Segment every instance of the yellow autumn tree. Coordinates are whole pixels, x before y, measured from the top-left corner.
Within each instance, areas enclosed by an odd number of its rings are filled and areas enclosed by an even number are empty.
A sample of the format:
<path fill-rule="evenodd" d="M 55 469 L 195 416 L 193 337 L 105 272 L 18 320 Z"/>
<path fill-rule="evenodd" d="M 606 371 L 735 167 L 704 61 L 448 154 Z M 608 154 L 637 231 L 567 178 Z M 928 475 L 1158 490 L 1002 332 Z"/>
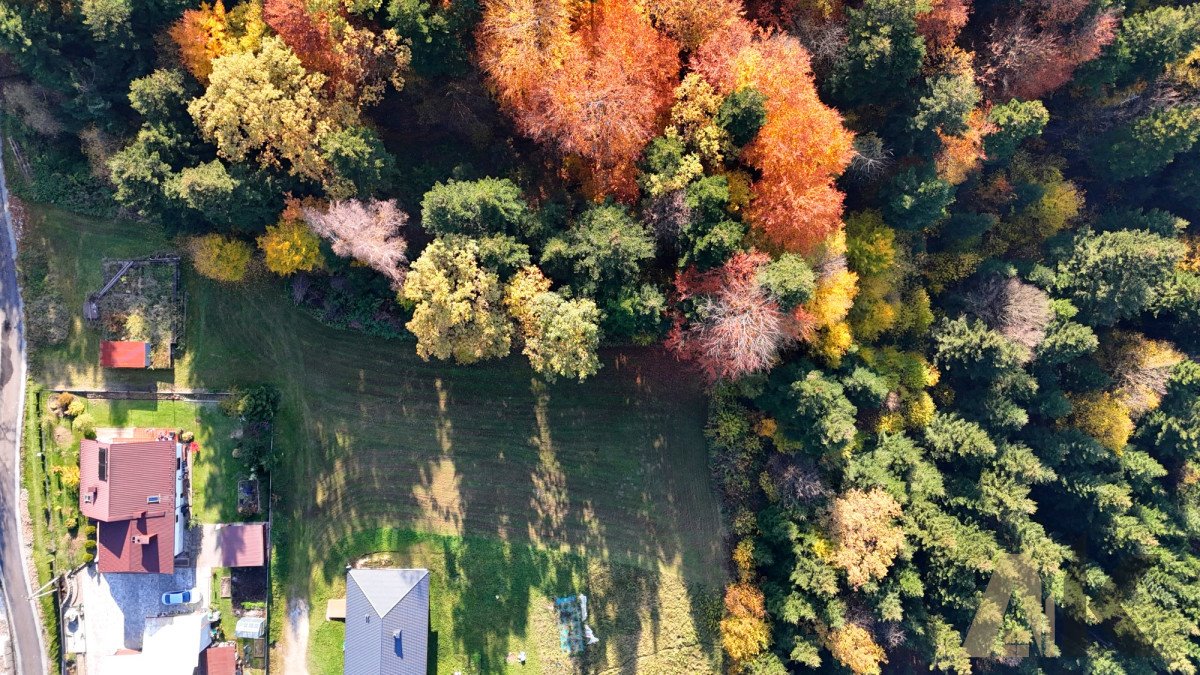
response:
<path fill-rule="evenodd" d="M 1126 445 L 1134 429 L 1128 406 L 1117 396 L 1109 392 L 1083 394 L 1069 397 L 1072 404 L 1072 411 L 1068 419 L 1068 423 L 1094 438 L 1103 445 L 1116 453 L 1120 453 Z"/>
<path fill-rule="evenodd" d="M 734 663 L 745 663 L 764 651 L 768 646 L 770 634 L 769 626 L 766 621 L 765 599 L 761 591 L 749 583 L 741 582 L 728 585 L 726 590 L 725 599 L 726 616 L 720 621 L 720 630 L 723 646 L 726 653 Z"/>
<path fill-rule="evenodd" d="M 263 251 L 265 265 L 272 272 L 281 276 L 286 276 L 299 271 L 308 272 L 324 268 L 325 260 L 320 248 L 321 239 L 305 224 L 299 200 L 290 199 L 277 225 L 267 227 L 266 233 L 257 239 L 258 246 Z"/>
<path fill-rule="evenodd" d="M 835 500 L 829 515 L 829 530 L 837 545 L 831 562 L 846 572 L 847 579 L 853 588 L 859 588 L 869 582 L 885 576 L 904 542 L 904 532 L 895 522 L 901 514 L 901 507 L 892 496 L 877 487 L 869 491 L 854 488 Z"/>
<path fill-rule="evenodd" d="M 252 253 L 250 246 L 240 240 L 214 233 L 192 238 L 188 244 L 196 271 L 202 275 L 214 280 L 228 283 L 241 282 L 245 277 Z"/>
<path fill-rule="evenodd" d="M 836 629 L 829 631 L 825 638 L 826 647 L 837 661 L 851 670 L 856 675 L 878 675 L 882 672 L 880 663 L 887 663 L 886 653 L 874 640 L 869 631 L 855 623 L 848 622 Z"/>

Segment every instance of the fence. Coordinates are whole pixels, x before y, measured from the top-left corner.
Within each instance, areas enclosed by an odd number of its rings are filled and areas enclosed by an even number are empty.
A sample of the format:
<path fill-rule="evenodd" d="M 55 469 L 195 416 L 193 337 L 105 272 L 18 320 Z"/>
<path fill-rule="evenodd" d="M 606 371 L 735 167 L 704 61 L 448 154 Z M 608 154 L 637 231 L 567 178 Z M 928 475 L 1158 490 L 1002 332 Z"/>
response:
<path fill-rule="evenodd" d="M 198 390 L 180 391 L 134 390 L 84 389 L 65 388 L 54 391 L 63 391 L 88 398 L 112 400 L 162 400 L 196 402 L 218 402 L 234 395 L 234 392 L 214 392 Z"/>

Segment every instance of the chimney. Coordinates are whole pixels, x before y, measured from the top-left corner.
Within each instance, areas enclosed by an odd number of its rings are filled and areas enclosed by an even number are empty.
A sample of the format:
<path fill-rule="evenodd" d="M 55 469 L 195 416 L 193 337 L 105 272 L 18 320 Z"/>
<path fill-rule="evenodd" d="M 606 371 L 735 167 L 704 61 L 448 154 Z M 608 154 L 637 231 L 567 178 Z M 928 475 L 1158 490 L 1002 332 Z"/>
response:
<path fill-rule="evenodd" d="M 134 544 L 144 545 L 148 545 L 153 542 L 154 534 L 135 534 L 130 538 Z"/>

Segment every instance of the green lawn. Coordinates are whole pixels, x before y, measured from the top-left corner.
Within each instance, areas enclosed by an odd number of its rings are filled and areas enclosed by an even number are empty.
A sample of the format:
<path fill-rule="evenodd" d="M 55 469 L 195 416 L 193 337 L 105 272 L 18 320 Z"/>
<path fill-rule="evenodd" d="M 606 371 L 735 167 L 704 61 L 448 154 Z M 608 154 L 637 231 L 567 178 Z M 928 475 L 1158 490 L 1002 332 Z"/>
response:
<path fill-rule="evenodd" d="M 341 674 L 341 653 L 346 624 L 323 619 L 327 599 L 345 597 L 344 560 L 372 566 L 420 567 L 431 570 L 431 649 L 442 672 L 485 672 L 572 673 L 572 663 L 560 650 L 557 620 L 551 603 L 555 597 L 589 591 L 589 624 L 603 639 L 604 651 L 589 655 L 589 665 L 599 668 L 640 661 L 639 672 L 694 673 L 713 671 L 716 663 L 692 645 L 712 640 L 722 606 L 713 596 L 695 595 L 669 581 L 665 587 L 654 573 L 635 566 L 605 563 L 591 558 L 487 538 L 428 535 L 402 530 L 384 529 L 359 532 L 334 548 L 319 575 L 315 574 L 311 598 L 314 603 L 311 644 L 315 675 Z M 655 622 L 667 627 L 655 639 L 638 629 L 640 621 Z M 507 659 L 524 650 L 529 658 L 524 667 Z M 652 606 L 653 618 L 645 611 Z"/>
<path fill-rule="evenodd" d="M 117 400 L 89 399 L 88 410 L 99 427 L 131 427 L 175 429 L 192 431 L 201 450 L 193 456 L 192 491 L 192 516 L 194 521 L 202 523 L 236 522 L 242 519 L 237 515 L 236 488 L 238 479 L 245 477 L 245 470 L 232 454 L 235 441 L 229 437 L 236 426 L 236 421 L 224 415 L 216 404 L 181 401 Z"/>
<path fill-rule="evenodd" d="M 321 595 L 340 584 L 345 559 L 333 555 L 360 533 L 388 527 L 501 546 L 507 551 L 480 574 L 501 584 L 527 585 L 519 579 L 551 579 L 558 560 L 575 560 L 574 590 L 529 583 L 540 592 L 575 590 L 597 592 L 607 578 L 626 580 L 631 589 L 604 640 L 596 668 L 678 673 L 681 663 L 706 663 L 700 671 L 712 670 L 719 651 L 708 630 L 697 628 L 725 578 L 717 500 L 711 490 L 703 433 L 705 397 L 673 362 L 654 350 L 607 351 L 602 372 L 585 384 L 542 385 L 518 356 L 471 369 L 419 360 L 412 345 L 333 330 L 291 305 L 282 282 L 264 277 L 231 289 L 188 275 L 187 350 L 173 373 L 111 374 L 95 368 L 95 336 L 78 324 L 64 347 L 45 352 L 35 366 L 35 377 L 45 383 L 223 390 L 236 383 L 275 382 L 285 393 L 275 443 L 288 457 L 274 477 L 276 590 L 311 599 L 314 630 L 310 661 L 317 672 L 326 672 L 341 656 L 316 627 L 323 619 Z M 99 257 L 160 251 L 165 239 L 146 225 L 82 221 L 55 211 L 33 209 L 33 233 L 51 247 L 51 264 L 79 274 L 62 293 L 75 307 L 99 281 Z M 497 665 L 509 651 L 525 648 L 547 661 L 533 601 L 505 603 L 487 627 L 486 639 L 471 638 L 482 614 L 451 612 L 446 630 L 439 632 L 439 659 L 446 667 L 470 656 Z M 278 592 L 272 631 L 278 638 L 285 612 Z M 528 572 L 516 564 L 521 557 L 531 560 Z"/>

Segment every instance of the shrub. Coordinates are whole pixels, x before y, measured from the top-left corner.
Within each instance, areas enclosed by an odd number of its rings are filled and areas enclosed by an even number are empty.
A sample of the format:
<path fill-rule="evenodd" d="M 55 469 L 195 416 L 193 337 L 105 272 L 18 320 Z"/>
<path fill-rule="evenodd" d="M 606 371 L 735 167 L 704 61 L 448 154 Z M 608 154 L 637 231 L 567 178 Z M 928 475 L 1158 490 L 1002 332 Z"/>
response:
<path fill-rule="evenodd" d="M 63 466 L 56 466 L 51 469 L 51 472 L 59 476 L 61 485 L 68 490 L 72 490 L 77 489 L 80 483 L 80 470 L 78 464 L 72 464 Z"/>
<path fill-rule="evenodd" d="M 50 407 L 61 412 L 67 410 L 72 402 L 75 398 L 74 395 L 68 392 L 61 392 L 51 399 Z"/>
<path fill-rule="evenodd" d="M 86 564 L 90 563 L 95 560 L 95 555 L 90 552 L 85 552 L 81 557 L 81 563 Z"/>
<path fill-rule="evenodd" d="M 87 539 L 84 543 L 84 549 L 89 552 L 94 551 L 97 547 L 97 542 L 93 539 Z"/>
<path fill-rule="evenodd" d="M 220 282 L 233 283 L 242 281 L 245 277 L 252 253 L 249 245 L 242 241 L 217 234 L 210 234 L 190 239 L 189 246 L 195 268 L 201 275 Z"/>
<path fill-rule="evenodd" d="M 65 414 L 70 417 L 76 417 L 84 413 L 86 409 L 86 402 L 84 399 L 75 397 L 66 408 Z"/>
<path fill-rule="evenodd" d="M 194 432 L 190 431 L 182 431 L 179 437 L 181 442 L 186 443 L 192 442 L 195 438 Z"/>
<path fill-rule="evenodd" d="M 72 424 L 72 428 L 76 431 L 81 433 L 85 436 L 90 438 L 94 436 L 95 432 L 95 420 L 90 414 L 85 412 L 74 418 Z"/>
<path fill-rule="evenodd" d="M 239 390 L 234 400 L 236 413 L 248 421 L 255 422 L 270 422 L 274 417 L 280 404 L 281 395 L 278 389 L 271 385 L 261 384 Z"/>

